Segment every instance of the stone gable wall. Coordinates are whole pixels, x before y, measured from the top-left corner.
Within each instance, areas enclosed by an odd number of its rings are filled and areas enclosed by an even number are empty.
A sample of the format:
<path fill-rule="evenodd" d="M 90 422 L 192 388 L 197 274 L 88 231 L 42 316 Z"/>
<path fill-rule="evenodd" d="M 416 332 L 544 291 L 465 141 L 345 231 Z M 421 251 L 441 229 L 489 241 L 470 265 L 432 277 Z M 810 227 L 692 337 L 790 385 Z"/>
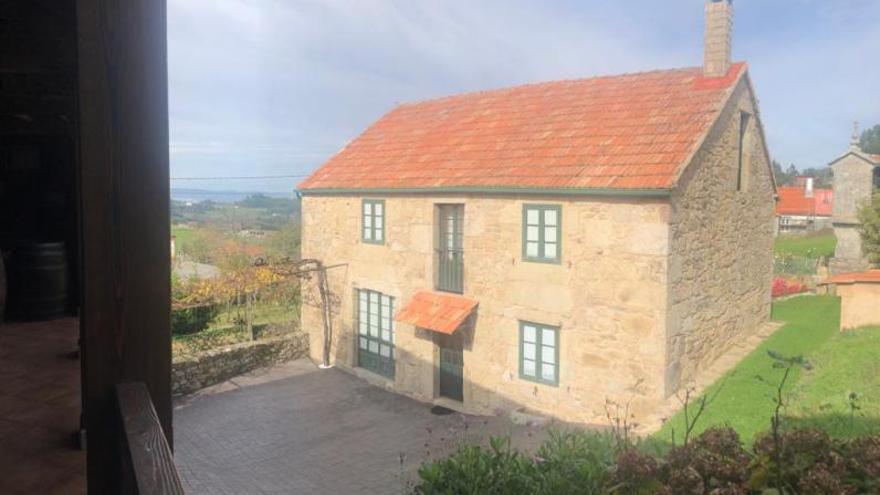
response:
<path fill-rule="evenodd" d="M 695 162 L 684 173 L 672 198 L 671 251 L 669 273 L 667 356 L 665 379 L 667 394 L 671 394 L 690 381 L 733 345 L 747 338 L 770 318 L 773 232 L 775 222 L 773 186 L 748 86 L 742 79 L 722 116 L 695 157 Z M 743 190 L 736 191 L 740 110 L 753 115 L 746 143 L 748 151 L 744 162 L 747 167 Z"/>
<path fill-rule="evenodd" d="M 872 191 L 874 166 L 857 156 L 851 154 L 844 157 L 832 165 L 834 180 L 833 186 L 834 190 L 833 221 L 837 243 L 834 257 L 831 262 L 831 268 L 834 273 L 861 271 L 870 266 L 862 251 L 861 237 L 858 231 L 857 211 L 861 203 L 870 199 Z"/>
<path fill-rule="evenodd" d="M 634 409 L 647 411 L 662 399 L 666 310 L 666 278 L 670 206 L 667 199 L 625 198 L 544 198 L 481 196 L 438 197 L 399 195 L 385 197 L 387 243 L 380 245 L 361 243 L 361 197 L 333 196 L 304 196 L 303 201 L 303 258 L 320 258 L 326 265 L 347 264 L 329 271 L 329 282 L 338 302 L 334 308 L 332 357 L 336 365 L 347 369 L 357 365 L 354 328 L 355 287 L 377 290 L 395 297 L 395 312 L 408 302 L 414 291 L 434 288 L 434 205 L 448 203 L 464 203 L 464 296 L 480 301 L 475 319 L 466 332 L 464 355 L 464 408 L 488 414 L 515 407 L 525 407 L 569 420 L 603 422 L 605 398 L 628 400 L 630 387 L 641 380 L 641 393 L 634 402 Z M 396 378 L 385 386 L 423 401 L 432 401 L 436 394 L 437 349 L 431 332 L 396 323 Z M 560 382 L 558 388 L 519 379 L 519 319 L 560 326 Z M 562 206 L 562 264 L 535 263 L 522 261 L 522 203 L 558 204 Z M 312 359 L 321 361 L 323 330 L 313 285 L 305 283 L 302 327 L 310 331 Z"/>

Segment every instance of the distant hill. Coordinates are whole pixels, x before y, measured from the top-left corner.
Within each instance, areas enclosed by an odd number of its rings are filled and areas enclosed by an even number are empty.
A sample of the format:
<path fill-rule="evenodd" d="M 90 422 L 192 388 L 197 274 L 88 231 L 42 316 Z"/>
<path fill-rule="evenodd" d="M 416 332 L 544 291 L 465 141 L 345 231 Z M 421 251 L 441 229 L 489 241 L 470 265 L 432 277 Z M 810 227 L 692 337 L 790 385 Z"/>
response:
<path fill-rule="evenodd" d="M 276 193 L 249 191 L 217 191 L 200 189 L 180 188 L 171 188 L 171 199 L 176 201 L 196 203 L 203 201 L 210 201 L 220 203 L 233 203 L 244 200 L 248 197 L 256 195 L 272 198 L 282 198 L 293 199 L 293 193 Z"/>
<path fill-rule="evenodd" d="M 254 193 L 199 191 L 206 194 L 197 201 L 192 189 L 186 193 L 178 195 L 178 200 L 172 192 L 171 211 L 172 224 L 191 224 L 208 226 L 225 231 L 256 230 L 278 230 L 287 225 L 299 225 L 300 200 L 292 195 L 288 196 L 266 193 Z"/>

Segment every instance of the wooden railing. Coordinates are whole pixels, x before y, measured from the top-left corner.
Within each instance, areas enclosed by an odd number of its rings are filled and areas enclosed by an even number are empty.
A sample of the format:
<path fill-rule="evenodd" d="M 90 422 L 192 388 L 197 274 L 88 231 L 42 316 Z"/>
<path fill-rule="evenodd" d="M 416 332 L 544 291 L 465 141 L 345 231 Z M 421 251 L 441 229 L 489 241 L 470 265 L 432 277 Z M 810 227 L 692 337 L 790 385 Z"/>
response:
<path fill-rule="evenodd" d="M 173 461 L 172 453 L 163 431 L 148 391 L 144 383 L 121 383 L 116 386 L 117 403 L 121 422 L 122 433 L 121 457 L 122 469 L 120 493 L 144 495 L 175 495 L 185 493 Z"/>

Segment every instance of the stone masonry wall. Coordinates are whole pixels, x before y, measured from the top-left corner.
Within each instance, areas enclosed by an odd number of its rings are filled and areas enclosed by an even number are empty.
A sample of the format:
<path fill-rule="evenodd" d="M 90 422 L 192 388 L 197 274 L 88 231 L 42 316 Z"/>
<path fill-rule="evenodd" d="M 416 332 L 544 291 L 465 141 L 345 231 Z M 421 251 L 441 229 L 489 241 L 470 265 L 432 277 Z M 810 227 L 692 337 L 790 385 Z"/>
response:
<path fill-rule="evenodd" d="M 187 394 L 256 369 L 307 356 L 309 352 L 309 336 L 301 331 L 293 334 L 237 344 L 210 350 L 194 356 L 175 358 L 172 363 L 172 394 L 177 395 Z"/>
<path fill-rule="evenodd" d="M 304 196 L 303 201 L 303 258 L 320 258 L 326 265 L 347 264 L 330 270 L 328 278 L 337 302 L 334 306 L 332 360 L 338 367 L 351 368 L 357 365 L 354 328 L 355 288 L 373 289 L 394 297 L 395 313 L 409 301 L 414 291 L 434 288 L 434 208 L 439 203 L 464 203 L 464 295 L 480 302 L 464 348 L 464 408 L 489 414 L 514 407 L 525 407 L 572 421 L 603 421 L 605 398 L 624 400 L 631 396 L 630 387 L 641 380 L 641 392 L 633 403 L 636 412 L 650 410 L 664 396 L 663 382 L 670 210 L 668 199 L 630 198 L 562 198 L 556 197 L 375 195 L 385 201 L 386 244 L 361 243 L 361 196 Z M 385 386 L 425 402 L 436 397 L 436 368 L 439 354 L 431 332 L 396 323 L 396 378 Z M 560 326 L 559 386 L 540 385 L 519 378 L 519 320 Z M 562 206 L 561 264 L 524 262 L 522 258 L 522 203 L 557 204 Z M 320 362 L 323 336 L 321 315 L 313 285 L 305 282 L 302 327 L 310 332 L 312 359 Z"/>
<path fill-rule="evenodd" d="M 696 162 L 684 173 L 672 198 L 671 252 L 669 274 L 667 357 L 665 377 L 666 393 L 671 394 L 692 379 L 734 344 L 748 337 L 769 319 L 771 302 L 772 252 L 774 221 L 774 190 L 748 86 L 742 79 L 727 107 L 695 158 Z M 740 111 L 749 112 L 752 116 L 745 144 L 744 164 L 746 172 L 741 191 L 736 191 Z"/>
<path fill-rule="evenodd" d="M 858 229 L 857 211 L 860 204 L 871 197 L 874 166 L 854 154 L 848 154 L 832 165 L 834 180 L 833 186 L 834 190 L 833 218 L 835 234 L 837 238 L 837 244 L 834 257 L 831 264 L 832 271 L 836 273 L 859 271 L 866 269 L 869 265 L 862 251 L 861 238 Z"/>

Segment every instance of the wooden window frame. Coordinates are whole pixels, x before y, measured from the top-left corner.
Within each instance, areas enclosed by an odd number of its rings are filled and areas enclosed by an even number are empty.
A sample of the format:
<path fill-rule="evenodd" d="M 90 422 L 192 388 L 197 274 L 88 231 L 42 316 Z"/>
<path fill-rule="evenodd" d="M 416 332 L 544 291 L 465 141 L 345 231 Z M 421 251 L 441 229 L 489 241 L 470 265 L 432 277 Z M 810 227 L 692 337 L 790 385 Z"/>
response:
<path fill-rule="evenodd" d="M 379 291 L 361 288 L 355 288 L 355 299 L 357 303 L 355 310 L 355 350 L 358 357 L 357 366 L 393 380 L 395 376 L 396 356 L 396 338 L 394 320 L 394 314 L 395 298 Z M 380 359 L 388 359 L 393 365 L 387 374 L 376 371 L 361 364 L 360 351 L 365 351 Z M 361 294 L 366 296 L 367 334 L 361 333 Z M 377 350 L 382 346 L 389 346 L 389 356 L 382 356 L 379 351 L 375 352 L 368 350 L 371 342 L 375 342 Z M 383 297 L 388 299 L 388 312 L 387 316 L 388 324 L 387 328 L 383 326 Z M 374 315 L 376 319 L 377 336 L 370 335 L 370 327 Z M 372 295 L 377 298 L 377 313 L 372 313 Z M 389 332 L 390 340 L 383 338 L 382 333 L 387 330 Z M 361 338 L 367 342 L 367 349 L 361 347 Z"/>
<path fill-rule="evenodd" d="M 560 327 L 521 320 L 519 323 L 519 377 L 524 380 L 541 384 L 558 387 L 560 380 Z M 552 364 L 544 362 L 543 355 L 543 336 L 544 330 L 551 330 L 554 334 L 554 362 L 552 363 L 554 367 L 554 376 L 553 380 L 544 379 L 541 372 L 544 364 Z M 524 351 L 525 341 L 525 326 L 533 326 L 536 330 L 535 343 L 535 376 L 530 376 L 524 373 L 524 367 L 526 359 Z"/>
<path fill-rule="evenodd" d="M 562 253 L 562 206 L 551 204 L 533 204 L 528 203 L 523 204 L 522 217 L 522 256 L 524 261 L 554 264 L 560 264 Z M 527 249 L 528 243 L 527 231 L 530 225 L 528 221 L 528 213 L 531 209 L 539 211 L 538 236 L 538 240 L 533 242 L 538 242 L 538 256 L 530 256 Z M 556 221 L 556 240 L 550 242 L 544 237 L 547 226 L 544 217 L 546 211 L 555 211 L 557 216 Z M 556 245 L 556 257 L 550 258 L 545 256 L 545 251 L 547 243 Z"/>
<path fill-rule="evenodd" d="M 387 209 L 385 206 L 385 200 L 381 199 L 363 199 L 360 212 L 362 221 L 361 224 L 361 239 L 363 243 L 382 245 L 387 237 L 387 232 L 385 226 L 385 221 L 387 214 Z M 382 213 L 379 217 L 379 225 L 377 225 L 376 205 L 381 206 Z M 379 240 L 376 240 L 376 233 L 381 231 L 383 237 Z M 370 210 L 369 215 L 365 210 L 366 205 L 370 205 Z M 367 238 L 366 232 L 370 232 L 370 239 Z"/>

